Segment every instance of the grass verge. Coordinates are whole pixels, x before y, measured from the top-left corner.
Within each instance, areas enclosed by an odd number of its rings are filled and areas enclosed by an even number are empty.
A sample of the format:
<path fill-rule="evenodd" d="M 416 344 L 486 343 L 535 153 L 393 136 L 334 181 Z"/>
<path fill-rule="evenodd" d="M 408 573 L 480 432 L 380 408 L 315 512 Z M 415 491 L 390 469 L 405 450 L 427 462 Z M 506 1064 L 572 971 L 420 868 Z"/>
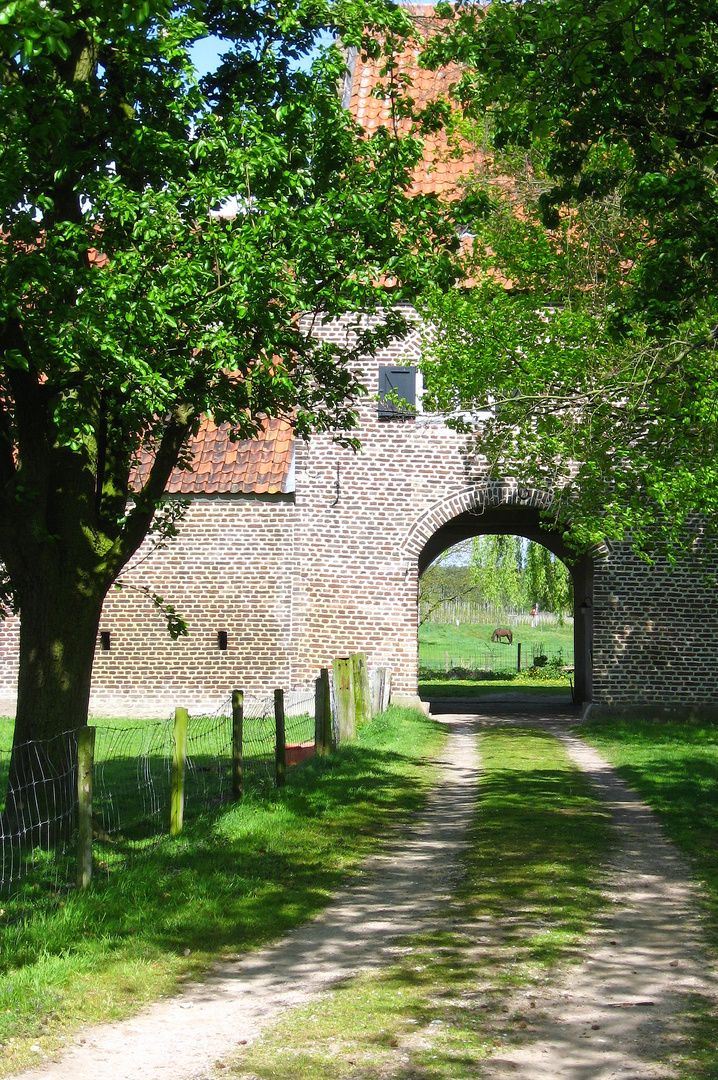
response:
<path fill-rule="evenodd" d="M 453 679 L 422 680 L 419 684 L 420 697 L 424 700 L 441 698 L 479 699 L 484 696 L 500 694 L 530 696 L 540 699 L 547 696 L 565 695 L 567 703 L 571 703 L 571 687 L 569 681 L 564 678 L 532 680 L 524 676 L 520 681 L 516 679 L 491 679 L 478 681 Z"/>
<path fill-rule="evenodd" d="M 654 809 L 670 838 L 689 860 L 696 878 L 702 882 L 701 900 L 704 914 L 704 933 L 714 951 L 718 953 L 718 725 L 657 720 L 597 720 L 580 726 L 578 733 L 595 747 L 616 767 L 618 772 Z M 716 1049 L 718 1045 L 718 1017 L 709 1002 L 696 998 L 691 1016 L 692 1046 L 682 1066 L 681 1078 L 705 1077 L 709 1080 L 718 1080 Z"/>
<path fill-rule="evenodd" d="M 5 900 L 0 914 L 0 1071 L 2 1076 L 38 1059 L 38 1051 L 50 1054 L 77 1025 L 119 1018 L 160 996 L 172 993 L 184 977 L 195 977 L 216 958 L 231 956 L 276 938 L 323 907 L 344 876 L 376 847 L 376 838 L 420 807 L 436 773 L 427 760 L 440 749 L 444 730 L 416 711 L 391 708 L 328 758 L 314 758 L 288 772 L 287 788 L 263 798 L 253 796 L 187 826 L 180 839 L 163 843 L 108 880 L 97 879 L 86 895 L 71 894 L 60 906 L 31 910 Z"/>
<path fill-rule="evenodd" d="M 610 826 L 584 778 L 568 760 L 562 746 L 553 737 L 524 729 L 510 729 L 484 734 L 481 744 L 484 769 L 479 806 L 464 880 L 445 912 L 439 931 L 407 938 L 398 949 L 398 961 L 382 973 L 359 978 L 322 997 L 322 1001 L 285 1014 L 260 1041 L 230 1063 L 236 1076 L 275 1080 L 291 1075 L 296 1080 L 342 1080 L 346 1078 L 399 1076 L 427 1080 L 463 1080 L 475 1077 L 478 1065 L 496 1049 L 531 1034 L 531 1020 L 541 1008 L 541 986 L 556 964 L 573 958 L 602 901 L 595 880 L 610 843 Z"/>

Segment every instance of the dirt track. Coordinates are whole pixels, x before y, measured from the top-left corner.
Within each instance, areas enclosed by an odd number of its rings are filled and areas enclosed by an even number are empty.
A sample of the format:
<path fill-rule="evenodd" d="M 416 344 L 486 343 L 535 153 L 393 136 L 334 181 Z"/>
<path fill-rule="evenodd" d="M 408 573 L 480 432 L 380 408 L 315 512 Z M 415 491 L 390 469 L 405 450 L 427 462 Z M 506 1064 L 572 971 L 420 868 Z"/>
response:
<path fill-rule="evenodd" d="M 75 1038 L 61 1057 L 20 1075 L 57 1080 L 95 1080 L 99 1073 L 116 1080 L 154 1080 L 165 1076 L 185 1080 L 213 1076 L 218 1059 L 228 1060 L 243 1042 L 251 1041 L 279 1012 L 303 1002 L 359 970 L 375 968 L 392 961 L 392 944 L 398 936 L 432 927 L 457 878 L 476 801 L 480 768 L 474 731 L 479 727 L 503 721 L 492 717 L 445 716 L 450 732 L 442 762 L 442 779 L 420 819 L 367 864 L 362 875 L 336 897 L 323 913 L 276 945 L 233 964 L 222 964 L 203 984 L 187 986 L 181 996 L 155 1004 L 127 1022 L 89 1029 Z M 604 884 L 613 903 L 586 945 L 586 961 L 571 967 L 561 982 L 547 987 L 524 1044 L 490 1060 L 484 1069 L 487 1080 L 519 1075 L 531 1080 L 606 1080 L 612 1077 L 641 1080 L 672 1076 L 670 1069 L 655 1063 L 681 1042 L 688 995 L 699 994 L 718 1002 L 716 976 L 708 968 L 695 916 L 695 893 L 679 857 L 663 837 L 652 816 L 593 750 L 568 735 L 553 719 L 531 719 L 563 738 L 573 759 L 589 774 L 613 815 L 619 842 Z"/>

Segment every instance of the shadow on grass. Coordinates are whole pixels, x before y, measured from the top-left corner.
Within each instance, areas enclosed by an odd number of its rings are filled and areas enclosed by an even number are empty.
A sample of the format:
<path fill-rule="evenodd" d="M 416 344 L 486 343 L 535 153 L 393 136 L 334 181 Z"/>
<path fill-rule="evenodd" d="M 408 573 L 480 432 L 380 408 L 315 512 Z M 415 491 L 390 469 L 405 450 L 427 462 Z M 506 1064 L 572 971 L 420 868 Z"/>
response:
<path fill-rule="evenodd" d="M 312 759 L 288 771 L 287 788 L 250 796 L 189 823 L 179 838 L 164 841 L 134 859 L 129 868 L 106 875 L 96 872 L 91 889 L 85 894 L 72 893 L 51 907 L 22 899 L 4 901 L 0 921 L 0 1042 L 11 1034 L 35 1031 L 43 1016 L 70 1013 L 73 1020 L 94 1018 L 86 1012 L 94 985 L 102 986 L 102 1018 L 120 1014 L 134 1003 L 157 995 L 160 975 L 167 990 L 179 974 L 201 971 L 212 959 L 272 940 L 318 911 L 349 870 L 376 847 L 376 838 L 420 806 L 434 774 L 426 759 L 444 738 L 434 723 L 416 712 L 395 709 L 360 733 L 360 741 L 341 747 L 332 757 Z M 112 975 L 113 967 L 133 970 L 132 978 Z"/>
<path fill-rule="evenodd" d="M 427 701 L 448 699 L 479 700 L 488 697 L 501 697 L 507 700 L 521 700 L 534 699 L 539 702 L 548 697 L 555 699 L 564 699 L 567 705 L 572 705 L 572 693 L 570 681 L 561 679 L 553 680 L 503 679 L 496 677 L 480 681 L 452 679 L 442 680 L 428 680 L 420 682 L 419 691 L 421 699 Z"/>
<path fill-rule="evenodd" d="M 706 883 L 705 900 L 713 946 L 718 948 L 718 726 L 708 724 L 696 725 L 666 721 L 621 721 L 594 721 L 577 729 L 578 733 L 604 752 L 616 766 L 621 777 L 643 797 L 660 817 L 670 837 L 691 860 L 698 876 Z"/>

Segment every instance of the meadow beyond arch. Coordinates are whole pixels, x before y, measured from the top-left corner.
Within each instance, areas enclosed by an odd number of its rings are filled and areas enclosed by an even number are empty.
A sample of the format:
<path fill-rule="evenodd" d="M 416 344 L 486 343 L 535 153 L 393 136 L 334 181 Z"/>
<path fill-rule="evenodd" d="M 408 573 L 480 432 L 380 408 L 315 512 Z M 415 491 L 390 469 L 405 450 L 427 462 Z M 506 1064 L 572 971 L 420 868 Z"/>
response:
<path fill-rule="evenodd" d="M 407 538 L 405 553 L 416 559 L 418 578 L 439 555 L 461 541 L 481 535 L 518 535 L 546 547 L 566 564 L 574 582 L 574 699 L 577 704 L 586 704 L 592 701 L 593 570 L 593 558 L 589 555 L 580 555 L 566 545 L 561 531 L 555 527 L 547 529 L 543 514 L 551 503 L 546 493 L 535 490 L 504 486 L 467 491 L 436 505 L 416 523 Z"/>

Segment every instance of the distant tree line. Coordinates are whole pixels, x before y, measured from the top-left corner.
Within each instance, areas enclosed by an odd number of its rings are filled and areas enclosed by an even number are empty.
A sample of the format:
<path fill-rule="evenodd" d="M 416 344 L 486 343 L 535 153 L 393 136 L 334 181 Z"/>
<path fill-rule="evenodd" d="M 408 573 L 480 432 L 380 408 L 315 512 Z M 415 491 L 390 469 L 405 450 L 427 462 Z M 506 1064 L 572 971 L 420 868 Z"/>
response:
<path fill-rule="evenodd" d="M 445 553 L 426 570 L 420 581 L 420 604 L 423 621 L 430 621 L 433 612 L 450 601 L 466 600 L 495 609 L 516 612 L 528 612 L 535 608 L 540 611 L 555 613 L 560 623 L 572 611 L 573 603 L 572 581 L 567 567 L 544 546 L 517 536 L 503 535 L 487 535 L 473 538 Z"/>

